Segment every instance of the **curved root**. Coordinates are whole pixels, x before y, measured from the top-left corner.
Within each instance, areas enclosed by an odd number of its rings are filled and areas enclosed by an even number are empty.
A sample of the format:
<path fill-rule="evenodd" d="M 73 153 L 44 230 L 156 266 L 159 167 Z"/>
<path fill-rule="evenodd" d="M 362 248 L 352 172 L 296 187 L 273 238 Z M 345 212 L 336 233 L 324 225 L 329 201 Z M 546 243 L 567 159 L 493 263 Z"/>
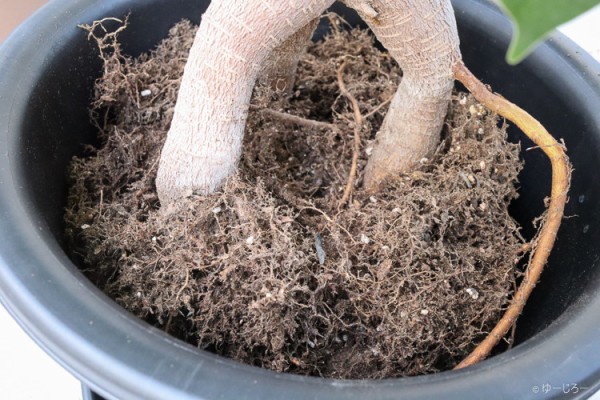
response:
<path fill-rule="evenodd" d="M 563 145 L 557 142 L 539 122 L 529 114 L 517 106 L 503 98 L 494 94 L 469 71 L 463 63 L 459 61 L 454 68 L 455 78 L 463 84 L 474 96 L 481 103 L 487 108 L 514 123 L 547 155 L 551 162 L 552 170 L 552 182 L 550 203 L 548 207 L 546 219 L 538 235 L 533 253 L 521 284 L 516 292 L 510 305 L 501 319 L 484 340 L 462 361 L 454 369 L 460 369 L 474 364 L 486 358 L 495 345 L 504 337 L 511 328 L 522 311 L 542 272 L 554 244 L 563 215 L 570 183 L 571 167 Z"/>

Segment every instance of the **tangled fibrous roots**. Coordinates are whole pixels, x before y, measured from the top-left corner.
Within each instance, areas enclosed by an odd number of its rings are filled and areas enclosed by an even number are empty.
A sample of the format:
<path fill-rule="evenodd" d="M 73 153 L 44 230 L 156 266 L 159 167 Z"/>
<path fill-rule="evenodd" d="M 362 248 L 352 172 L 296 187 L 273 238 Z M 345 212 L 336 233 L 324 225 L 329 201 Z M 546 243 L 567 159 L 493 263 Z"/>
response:
<path fill-rule="evenodd" d="M 154 51 L 133 60 L 116 52 L 102 54 L 113 59 L 98 82 L 92 110 L 103 143 L 86 157 L 72 160 L 72 183 L 66 215 L 67 231 L 74 257 L 79 257 L 88 276 L 123 307 L 154 325 L 201 348 L 254 365 L 276 370 L 338 378 L 380 378 L 422 374 L 451 368 L 477 344 L 500 317 L 513 288 L 521 243 L 519 228 L 506 209 L 517 196 L 515 185 L 520 168 L 518 145 L 507 143 L 505 127 L 497 127 L 498 120 L 465 94 L 457 94 L 452 101 L 442 141 L 435 155 L 411 174 L 399 177 L 374 197 L 362 194 L 359 187 L 371 144 L 385 114 L 385 107 L 377 108 L 394 94 L 401 74 L 389 56 L 376 49 L 368 32 L 337 29 L 344 24 L 335 18 L 333 34 L 311 47 L 301 62 L 294 96 L 275 100 L 266 90 L 257 89 L 249 118 L 240 170 L 220 191 L 209 196 L 193 196 L 168 209 L 160 209 L 153 184 L 160 152 L 171 118 L 178 85 L 195 29 L 189 22 L 180 22 Z M 349 207 L 337 208 L 350 168 L 353 145 L 353 111 L 337 85 L 336 70 L 344 59 L 348 62 L 344 77 L 348 89 L 357 99 L 365 117 L 356 185 Z M 337 128 L 284 123 L 272 113 L 261 111 L 265 108 L 333 125 Z"/>

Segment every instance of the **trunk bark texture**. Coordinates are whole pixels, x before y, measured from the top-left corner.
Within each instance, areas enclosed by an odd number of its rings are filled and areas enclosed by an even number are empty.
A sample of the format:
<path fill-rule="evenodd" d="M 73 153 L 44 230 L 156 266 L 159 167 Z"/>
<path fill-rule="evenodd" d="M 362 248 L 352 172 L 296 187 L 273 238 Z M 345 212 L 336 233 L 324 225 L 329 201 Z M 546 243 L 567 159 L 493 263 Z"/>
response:
<path fill-rule="evenodd" d="M 197 191 L 206 194 L 213 192 L 235 171 L 241 151 L 242 138 L 251 94 L 258 75 L 272 51 L 281 45 L 292 35 L 320 16 L 335 0 L 287 0 L 235 1 L 213 0 L 203 17 L 185 69 L 171 127 L 162 151 L 156 183 L 158 195 L 162 203 L 166 204 Z"/>
<path fill-rule="evenodd" d="M 203 17 L 185 69 L 172 124 L 161 157 L 156 184 L 161 203 L 167 204 L 195 191 L 205 194 L 213 192 L 235 171 L 238 162 L 251 93 L 258 76 L 276 90 L 291 90 L 299 56 L 315 28 L 320 16 L 335 0 L 255 0 L 241 1 L 213 0 Z M 387 177 L 405 172 L 435 149 L 449 102 L 453 83 L 452 67 L 460 58 L 458 36 L 450 0 L 345 0 L 346 4 L 356 9 L 403 69 L 403 80 L 392 102 L 366 169 L 365 188 L 374 192 Z"/>
<path fill-rule="evenodd" d="M 265 86 L 269 86 L 275 92 L 284 94 L 291 94 L 295 81 L 298 63 L 306 48 L 319 22 L 319 18 L 316 18 L 291 36 L 272 52 L 266 61 L 258 78 L 258 83 Z"/>
<path fill-rule="evenodd" d="M 367 191 L 374 192 L 386 178 L 410 171 L 416 163 L 431 155 L 439 143 L 441 130 L 450 100 L 453 86 L 453 67 L 457 61 L 461 59 L 456 23 L 450 0 L 346 0 L 346 4 L 356 9 L 384 46 L 399 64 L 403 72 L 403 78 L 380 130 L 365 172 L 364 186 Z"/>

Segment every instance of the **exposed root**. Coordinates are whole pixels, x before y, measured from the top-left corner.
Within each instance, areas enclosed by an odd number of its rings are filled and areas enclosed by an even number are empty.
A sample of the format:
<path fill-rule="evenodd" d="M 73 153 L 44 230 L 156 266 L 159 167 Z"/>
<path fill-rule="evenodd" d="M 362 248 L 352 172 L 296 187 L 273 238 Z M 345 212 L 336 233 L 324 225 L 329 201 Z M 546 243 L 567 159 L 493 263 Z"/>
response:
<path fill-rule="evenodd" d="M 346 67 L 346 61 L 344 61 L 338 69 L 337 72 L 337 79 L 341 94 L 345 96 L 351 103 L 353 111 L 354 121 L 354 143 L 351 168 L 350 171 L 343 195 L 339 203 L 339 207 L 341 207 L 349 201 L 355 184 L 359 154 L 360 154 L 361 137 L 360 133 L 363 125 L 363 119 L 357 99 L 348 91 L 343 79 L 343 73 Z"/>
<path fill-rule="evenodd" d="M 297 125 L 309 128 L 326 129 L 333 130 L 331 131 L 339 132 L 339 128 L 335 124 L 304 118 L 286 113 L 281 112 L 268 108 L 264 108 L 253 105 L 249 107 L 254 110 L 258 110 L 263 113 L 275 118 L 284 123 L 289 124 Z"/>
<path fill-rule="evenodd" d="M 100 20 L 94 21 L 91 25 L 85 24 L 78 25 L 78 27 L 88 32 L 88 40 L 94 40 L 98 46 L 100 52 L 100 56 L 105 63 L 111 59 L 107 54 L 107 52 L 116 51 L 120 50 L 120 47 L 118 39 L 119 34 L 123 32 L 127 28 L 129 16 L 128 16 L 123 20 L 112 17 L 104 18 Z M 113 30 L 109 29 L 104 25 L 109 24 L 114 24 L 117 23 L 117 28 Z"/>
<path fill-rule="evenodd" d="M 501 319 L 489 334 L 455 369 L 463 368 L 474 364 L 486 358 L 494 347 L 507 333 L 515 323 L 540 277 L 554 244 L 555 239 L 563 217 L 568 191 L 570 185 L 571 167 L 563 145 L 557 142 L 535 118 L 514 104 L 499 96 L 494 94 L 469 71 L 462 62 L 456 65 L 454 69 L 455 78 L 463 84 L 479 102 L 495 113 L 500 115 L 517 125 L 550 159 L 552 168 L 552 182 L 550 203 L 544 221 L 532 248 L 533 252 L 522 282 L 514 296 L 511 304 Z"/>
<path fill-rule="evenodd" d="M 368 113 L 364 116 L 364 119 L 367 119 L 374 115 L 384 107 L 390 104 L 393 98 L 393 97 L 388 98 L 388 99 L 381 103 Z"/>

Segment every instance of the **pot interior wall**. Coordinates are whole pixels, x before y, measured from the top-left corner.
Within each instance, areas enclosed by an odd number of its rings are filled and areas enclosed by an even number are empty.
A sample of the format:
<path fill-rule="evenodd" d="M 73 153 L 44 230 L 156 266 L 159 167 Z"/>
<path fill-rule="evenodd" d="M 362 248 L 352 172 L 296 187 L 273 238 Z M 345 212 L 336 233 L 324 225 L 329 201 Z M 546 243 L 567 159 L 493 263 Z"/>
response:
<path fill-rule="evenodd" d="M 595 246 L 600 240 L 600 211 L 596 205 L 600 196 L 600 177 L 594 171 L 600 170 L 600 150 L 598 128 L 583 110 L 587 107 L 573 97 L 573 87 L 556 78 L 573 71 L 551 65 L 540 68 L 541 57 L 533 56 L 517 67 L 510 67 L 503 61 L 509 38 L 505 29 L 477 26 L 457 14 L 465 64 L 479 77 L 507 98 L 517 103 L 541 120 L 554 135 L 565 140 L 575 168 L 570 200 L 566 213 L 570 218 L 564 220 L 550 263 L 518 324 L 517 339 L 521 343 L 562 316 L 568 319 L 567 307 L 593 291 L 598 281 L 600 272 L 596 266 L 599 256 Z M 87 107 L 90 101 L 94 79 L 99 75 L 101 66 L 95 47 L 88 42 L 83 31 L 74 28 L 70 37 L 56 48 L 29 100 L 24 133 L 18 140 L 20 176 L 36 213 L 60 243 L 63 229 L 62 217 L 67 189 L 67 166 L 72 156 L 81 153 L 85 143 L 95 143 L 95 131 L 89 122 Z M 109 16 L 123 17 L 130 12 L 129 27 L 122 36 L 125 52 L 134 56 L 149 49 L 165 36 L 170 26 L 184 17 L 198 22 L 207 2 L 195 0 L 159 0 L 151 2 L 136 2 L 136 7 L 112 4 L 109 15 L 100 7 L 97 18 Z M 524 232 L 529 238 L 532 233 L 531 221 L 543 211 L 543 198 L 549 194 L 550 180 L 549 164 L 539 150 L 525 151 L 533 145 L 515 129 L 510 128 L 511 139 L 522 141 L 526 167 L 521 176 L 521 197 L 512 207 L 513 214 L 525 227 Z M 353 24 L 359 23 L 356 15 L 338 4 L 333 8 Z M 326 30 L 323 24 L 315 36 L 322 35 Z"/>

